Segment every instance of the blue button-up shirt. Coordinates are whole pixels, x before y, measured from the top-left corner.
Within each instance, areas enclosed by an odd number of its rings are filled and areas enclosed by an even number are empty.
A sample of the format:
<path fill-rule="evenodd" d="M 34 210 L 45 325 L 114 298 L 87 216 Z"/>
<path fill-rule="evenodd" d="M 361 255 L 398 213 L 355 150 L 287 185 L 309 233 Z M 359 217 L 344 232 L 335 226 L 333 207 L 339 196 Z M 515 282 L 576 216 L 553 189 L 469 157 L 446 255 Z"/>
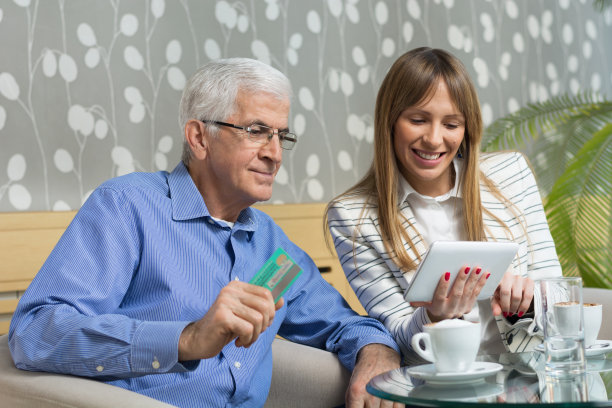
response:
<path fill-rule="evenodd" d="M 272 369 L 271 343 L 278 334 L 290 340 L 335 352 L 346 367 L 352 370 L 358 349 L 369 343 L 382 343 L 398 350 L 390 335 L 378 321 L 356 315 L 333 288 L 324 281 L 312 260 L 286 236 L 270 217 L 252 208 L 244 209 L 233 226 L 213 219 L 186 168 L 180 163 L 173 172 L 135 173 L 108 181 L 95 190 L 77 214 L 20 301 L 10 327 L 9 344 L 15 364 L 21 369 L 49 371 L 96 378 L 178 406 L 263 406 L 269 389 Z M 281 247 L 303 268 L 303 273 L 285 294 L 285 306 L 277 311 L 272 324 L 248 350 L 228 343 L 216 357 L 198 361 L 178 362 L 178 340 L 185 325 L 203 317 L 223 287 L 235 279 L 248 282 L 275 250 Z"/>

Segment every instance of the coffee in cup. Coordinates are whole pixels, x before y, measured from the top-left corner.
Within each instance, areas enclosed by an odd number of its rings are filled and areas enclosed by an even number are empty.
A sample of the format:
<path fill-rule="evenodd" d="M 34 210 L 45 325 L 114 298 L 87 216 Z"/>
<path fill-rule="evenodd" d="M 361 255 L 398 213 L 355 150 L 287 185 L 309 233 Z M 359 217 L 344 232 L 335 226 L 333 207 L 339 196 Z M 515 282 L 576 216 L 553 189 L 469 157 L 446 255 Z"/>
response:
<path fill-rule="evenodd" d="M 602 304 L 594 303 L 583 303 L 584 325 L 584 343 L 586 348 L 594 344 L 597 339 L 601 325 L 602 319 Z"/>
<path fill-rule="evenodd" d="M 469 371 L 476 357 L 480 345 L 481 333 L 481 324 L 458 319 L 448 319 L 436 323 L 426 324 L 424 328 L 424 332 L 415 334 L 412 338 L 411 343 L 414 350 L 417 354 L 426 360 L 434 363 L 436 371 L 441 373 L 456 372 L 464 372 Z"/>

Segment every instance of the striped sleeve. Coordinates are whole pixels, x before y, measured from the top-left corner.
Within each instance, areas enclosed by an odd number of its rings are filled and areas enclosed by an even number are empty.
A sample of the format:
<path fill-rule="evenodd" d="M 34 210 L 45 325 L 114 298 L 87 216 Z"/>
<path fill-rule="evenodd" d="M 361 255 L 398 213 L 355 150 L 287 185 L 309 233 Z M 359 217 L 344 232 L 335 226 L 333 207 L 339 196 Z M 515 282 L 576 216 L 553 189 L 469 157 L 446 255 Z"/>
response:
<path fill-rule="evenodd" d="M 561 269 L 547 221 L 540 194 L 533 174 L 524 156 L 520 152 L 505 154 L 495 154 L 489 164 L 485 159 L 486 175 L 494 181 L 507 199 L 515 205 L 520 214 L 519 220 L 507 210 L 503 209 L 503 205 L 496 199 L 492 199 L 490 194 L 483 193 L 483 205 L 504 221 L 511 231 L 515 241 L 519 244 L 519 256 L 514 265 L 514 273 L 534 279 L 539 279 L 561 275 Z M 494 237 L 498 238 L 504 235 L 498 223 L 485 215 L 484 224 L 491 230 Z M 526 227 L 526 236 L 522 226 Z"/>
<path fill-rule="evenodd" d="M 411 339 L 414 334 L 422 331 L 423 325 L 430 322 L 424 308 L 413 308 L 404 300 L 403 293 L 408 284 L 407 280 L 385 251 L 377 225 L 377 219 L 366 216 L 359 218 L 363 208 L 362 202 L 352 202 L 348 201 L 335 203 L 330 209 L 328 215 L 329 227 L 338 256 L 348 281 L 368 315 L 381 321 L 390 332 L 400 347 L 405 363 L 422 362 L 412 350 Z"/>

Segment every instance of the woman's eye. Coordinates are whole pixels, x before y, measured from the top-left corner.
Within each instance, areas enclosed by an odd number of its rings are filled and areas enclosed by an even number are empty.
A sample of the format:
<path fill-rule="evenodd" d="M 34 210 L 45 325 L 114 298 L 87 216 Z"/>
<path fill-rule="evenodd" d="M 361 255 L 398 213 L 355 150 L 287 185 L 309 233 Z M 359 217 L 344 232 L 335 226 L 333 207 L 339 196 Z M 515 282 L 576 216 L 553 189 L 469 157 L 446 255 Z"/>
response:
<path fill-rule="evenodd" d="M 459 124 L 451 123 L 447 123 L 446 126 L 449 129 L 457 129 L 459 126 Z"/>
<path fill-rule="evenodd" d="M 414 124 L 421 124 L 425 123 L 425 120 L 423 119 L 413 118 L 409 120 Z"/>

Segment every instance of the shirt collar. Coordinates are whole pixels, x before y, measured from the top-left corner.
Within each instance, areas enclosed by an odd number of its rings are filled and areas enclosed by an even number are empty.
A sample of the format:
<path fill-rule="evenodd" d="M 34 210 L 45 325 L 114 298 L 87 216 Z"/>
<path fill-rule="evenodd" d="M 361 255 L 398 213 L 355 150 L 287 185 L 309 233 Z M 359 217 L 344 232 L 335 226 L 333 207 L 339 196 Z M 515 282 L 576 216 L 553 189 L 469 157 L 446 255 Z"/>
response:
<path fill-rule="evenodd" d="M 458 187 L 459 185 L 459 177 L 463 164 L 463 160 L 455 157 L 452 162 L 455 172 L 455 180 L 453 188 L 448 192 L 442 195 L 435 197 L 431 197 L 423 195 L 417 192 L 403 176 L 398 171 L 398 205 L 401 205 L 409 196 L 413 194 L 426 199 L 434 199 L 437 201 L 444 201 L 452 197 L 459 198 L 461 197 L 461 192 Z"/>
<path fill-rule="evenodd" d="M 172 204 L 172 215 L 174 220 L 189 220 L 199 218 L 212 218 L 207 208 L 204 200 L 184 164 L 181 161 L 168 176 L 168 182 Z M 251 207 L 246 207 L 239 215 L 233 227 L 248 231 L 255 231 L 258 223 L 256 213 Z"/>

